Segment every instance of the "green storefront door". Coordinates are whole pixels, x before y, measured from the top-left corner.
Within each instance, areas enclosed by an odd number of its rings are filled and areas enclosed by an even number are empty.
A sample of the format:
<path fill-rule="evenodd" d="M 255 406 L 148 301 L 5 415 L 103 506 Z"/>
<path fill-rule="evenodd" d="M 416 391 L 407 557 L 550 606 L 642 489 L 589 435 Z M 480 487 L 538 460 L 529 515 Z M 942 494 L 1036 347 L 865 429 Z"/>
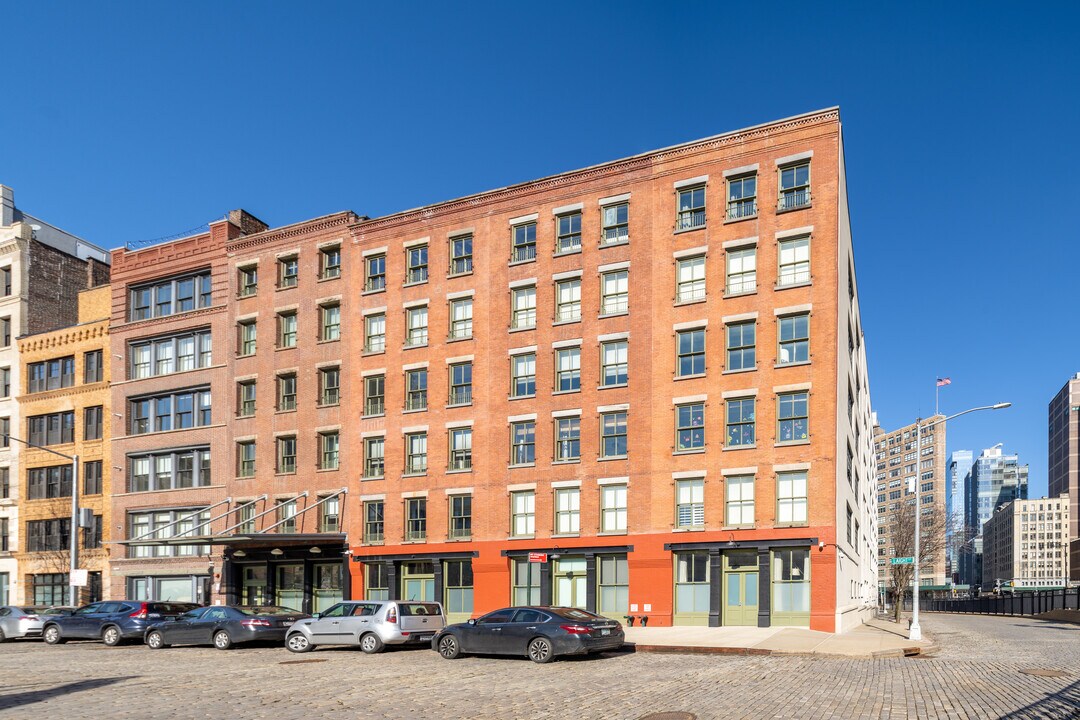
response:
<path fill-rule="evenodd" d="M 401 564 L 401 595 L 400 599 L 412 601 L 435 601 L 434 576 L 434 568 L 431 562 L 419 561 L 421 562 L 406 562 Z"/>
<path fill-rule="evenodd" d="M 758 610 L 758 572 L 756 552 L 732 552 L 724 554 L 723 581 L 724 608 L 721 623 L 725 626 L 756 626 Z"/>
<path fill-rule="evenodd" d="M 582 558 L 563 558 L 555 562 L 554 585 L 554 604 L 558 606 L 584 609 L 588 606 L 586 594 L 587 588 L 586 560 Z"/>

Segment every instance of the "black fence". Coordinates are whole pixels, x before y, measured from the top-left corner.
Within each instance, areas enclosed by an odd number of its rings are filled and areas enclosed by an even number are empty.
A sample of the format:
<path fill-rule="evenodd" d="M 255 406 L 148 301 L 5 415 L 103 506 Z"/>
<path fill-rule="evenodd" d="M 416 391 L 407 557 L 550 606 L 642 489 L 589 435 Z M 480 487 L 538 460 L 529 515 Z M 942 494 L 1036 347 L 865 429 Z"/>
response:
<path fill-rule="evenodd" d="M 1073 588 L 998 595 L 986 595 L 974 598 L 939 600 L 921 600 L 921 608 L 927 612 L 942 612 L 997 615 L 1036 615 L 1055 610 L 1080 610 L 1080 587 Z"/>

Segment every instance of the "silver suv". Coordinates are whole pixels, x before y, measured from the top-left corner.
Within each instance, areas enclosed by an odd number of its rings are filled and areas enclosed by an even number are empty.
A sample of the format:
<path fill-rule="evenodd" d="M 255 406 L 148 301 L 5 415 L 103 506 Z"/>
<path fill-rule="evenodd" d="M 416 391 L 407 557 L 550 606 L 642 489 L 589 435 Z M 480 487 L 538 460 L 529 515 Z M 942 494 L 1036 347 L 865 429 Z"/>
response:
<path fill-rule="evenodd" d="M 300 653 L 310 651 L 317 645 L 358 645 L 366 653 L 379 653 L 388 645 L 414 644 L 425 645 L 446 625 L 443 609 L 439 603 L 410 601 L 349 601 L 336 604 L 323 613 L 317 613 L 313 618 L 301 620 L 292 625 L 286 637 L 285 645 L 290 651 Z"/>

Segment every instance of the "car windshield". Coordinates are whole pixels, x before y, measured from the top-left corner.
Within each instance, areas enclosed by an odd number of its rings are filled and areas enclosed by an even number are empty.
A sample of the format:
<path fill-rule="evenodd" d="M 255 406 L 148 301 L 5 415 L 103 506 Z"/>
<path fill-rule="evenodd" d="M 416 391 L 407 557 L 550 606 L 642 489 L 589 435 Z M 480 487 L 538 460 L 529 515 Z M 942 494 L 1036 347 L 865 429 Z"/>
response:
<path fill-rule="evenodd" d="M 248 606 L 235 608 L 245 615 L 269 615 L 273 616 L 292 615 L 300 614 L 300 611 L 285 607 L 273 606 Z"/>
<path fill-rule="evenodd" d="M 576 608 L 552 608 L 551 612 L 563 618 L 572 620 L 587 621 L 603 620 L 604 618 L 587 611 Z"/>

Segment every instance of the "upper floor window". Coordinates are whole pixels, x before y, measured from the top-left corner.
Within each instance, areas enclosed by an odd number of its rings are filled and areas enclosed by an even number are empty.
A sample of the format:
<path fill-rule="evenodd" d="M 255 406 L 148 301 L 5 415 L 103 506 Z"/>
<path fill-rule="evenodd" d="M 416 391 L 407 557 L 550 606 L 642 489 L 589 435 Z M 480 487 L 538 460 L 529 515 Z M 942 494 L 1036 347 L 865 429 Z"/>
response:
<path fill-rule="evenodd" d="M 782 167 L 780 173 L 778 211 L 787 210 L 807 206 L 811 203 L 810 184 L 810 165 L 809 160 Z"/>
<path fill-rule="evenodd" d="M 705 259 L 704 255 L 690 258 L 680 259 L 677 263 L 677 275 L 676 302 L 690 302 L 706 299 Z"/>
<path fill-rule="evenodd" d="M 211 333 L 208 329 L 187 334 L 130 343 L 130 378 L 135 379 L 165 375 L 208 367 L 212 364 Z M 254 323 L 252 323 L 251 341 L 252 345 L 251 352 L 254 352 Z M 243 338 L 241 338 L 241 350 L 243 350 Z"/>
<path fill-rule="evenodd" d="M 559 254 L 579 251 L 581 247 L 581 212 L 571 213 L 557 217 L 557 232 L 556 253 Z"/>
<path fill-rule="evenodd" d="M 749 321 L 729 324 L 726 328 L 727 342 L 727 358 L 726 367 L 727 371 L 750 370 L 756 368 L 756 321 Z"/>
<path fill-rule="evenodd" d="M 207 510 L 189 508 L 129 514 L 129 539 L 139 538 L 161 540 L 173 537 L 208 535 L 211 512 Z M 129 557 L 164 557 L 205 555 L 209 553 L 209 546 L 197 545 L 132 545 L 128 551 Z"/>
<path fill-rule="evenodd" d="M 677 356 L 676 377 L 682 377 L 705 374 L 705 328 L 677 332 Z"/>
<path fill-rule="evenodd" d="M 726 491 L 726 526 L 749 526 L 754 524 L 754 475 L 740 475 L 738 476 L 729 476 L 725 478 Z"/>
<path fill-rule="evenodd" d="M 253 319 L 239 322 L 237 326 L 238 335 L 237 342 L 237 351 L 239 356 L 249 356 L 255 354 L 257 347 L 257 321 Z"/>
<path fill-rule="evenodd" d="M 416 411 L 428 409 L 428 372 L 427 367 L 406 371 L 405 376 L 406 392 L 405 411 Z"/>
<path fill-rule="evenodd" d="M 66 464 L 57 466 L 33 468 L 28 470 L 28 500 L 71 497 L 72 465 Z"/>
<path fill-rule="evenodd" d="M 256 294 L 258 283 L 258 274 L 257 265 L 248 267 L 238 268 L 238 293 L 240 297 L 247 297 Z"/>
<path fill-rule="evenodd" d="M 243 417 L 253 416 L 256 410 L 257 388 L 257 384 L 255 380 L 237 382 L 237 412 L 238 416 Z"/>
<path fill-rule="evenodd" d="M 678 190 L 678 210 L 676 230 L 683 230 L 704 227 L 706 223 L 705 204 L 705 185 L 695 186 Z"/>
<path fill-rule="evenodd" d="M 277 437 L 277 461 L 276 472 L 279 474 L 291 474 L 296 472 L 297 454 L 297 440 L 295 436 Z"/>
<path fill-rule="evenodd" d="M 628 414 L 625 410 L 600 414 L 601 436 L 600 441 L 601 447 L 600 458 L 619 458 L 626 457 L 628 449 L 627 426 Z"/>
<path fill-rule="evenodd" d="M 297 255 L 292 257 L 281 258 L 278 262 L 278 268 L 279 272 L 278 281 L 279 287 L 284 288 L 294 287 L 298 284 L 299 272 L 299 263 Z"/>
<path fill-rule="evenodd" d="M 449 275 L 460 275 L 472 272 L 473 268 L 473 236 L 470 234 L 451 238 L 449 242 L 450 252 L 450 260 Z"/>
<path fill-rule="evenodd" d="M 364 407 L 363 412 L 364 416 L 376 416 L 385 414 L 385 376 L 381 374 L 376 375 L 371 375 L 364 378 Z"/>
<path fill-rule="evenodd" d="M 448 470 L 467 470 L 472 468 L 472 427 L 456 428 L 449 430 L 449 453 Z"/>
<path fill-rule="evenodd" d="M 808 440 L 808 410 L 809 392 L 801 392 L 785 393 L 778 395 L 778 442 L 799 442 Z"/>
<path fill-rule="evenodd" d="M 602 221 L 603 227 L 601 245 L 615 244 L 628 241 L 628 203 L 625 202 L 602 207 Z"/>
<path fill-rule="evenodd" d="M 133 321 L 172 315 L 210 306 L 212 301 L 211 275 L 209 271 L 199 273 L 134 287 L 129 291 L 129 319 Z"/>
<path fill-rule="evenodd" d="M 327 367 L 319 369 L 319 405 L 324 406 L 338 405 L 340 401 L 340 367 Z"/>
<path fill-rule="evenodd" d="M 11 321 L 10 317 L 2 317 L 0 320 L 0 347 L 9 347 L 11 344 Z"/>
<path fill-rule="evenodd" d="M 425 244 L 411 247 L 406 250 L 407 269 L 406 280 L 406 284 L 411 284 L 425 282 L 428 278 L 428 246 Z"/>
<path fill-rule="evenodd" d="M 727 259 L 727 294 L 732 295 L 756 291 L 756 248 L 747 248 L 740 250 L 733 250 L 726 253 Z"/>
<path fill-rule="evenodd" d="M 10 397 L 11 393 L 11 369 L 8 367 L 2 367 L 0 370 L 0 397 Z"/>
<path fill-rule="evenodd" d="M 580 390 L 581 383 L 580 378 L 580 367 L 581 351 L 580 346 L 555 350 L 556 377 L 555 392 L 571 392 Z"/>
<path fill-rule="evenodd" d="M 472 374 L 473 366 L 471 361 L 467 362 L 457 363 L 449 365 L 449 392 L 448 405 L 467 405 L 472 403 Z"/>
<path fill-rule="evenodd" d="M 209 425 L 211 421 L 211 393 L 209 389 L 178 392 L 165 395 L 134 399 L 129 402 L 130 424 L 130 432 L 132 435 L 183 429 Z"/>
<path fill-rule="evenodd" d="M 328 279 L 340 277 L 341 271 L 341 250 L 340 246 L 334 246 L 325 248 L 320 251 L 320 279 Z"/>
<path fill-rule="evenodd" d="M 681 528 L 700 527 L 704 526 L 704 479 L 700 478 L 676 480 L 676 527 Z"/>
<path fill-rule="evenodd" d="M 601 315 L 609 315 L 628 312 L 628 269 L 601 274 Z"/>
<path fill-rule="evenodd" d="M 554 423 L 555 445 L 555 462 L 570 462 L 580 460 L 580 417 L 571 417 L 555 418 Z"/>
<path fill-rule="evenodd" d="M 28 364 L 28 392 L 32 393 L 74 386 L 75 366 L 75 361 L 73 356 Z"/>
<path fill-rule="evenodd" d="M 799 315 L 785 316 L 778 318 L 779 327 L 778 338 L 778 364 L 789 364 L 809 362 L 809 314 L 800 314 Z"/>
<path fill-rule="evenodd" d="M 88 384 L 103 381 L 103 350 L 95 350 L 84 353 L 84 383 Z M 209 343 L 207 350 L 209 353 Z"/>
<path fill-rule="evenodd" d="M 427 345 L 428 341 L 428 306 L 420 306 L 406 309 L 407 329 L 405 347 L 413 347 Z"/>
<path fill-rule="evenodd" d="M 292 411 L 296 410 L 297 400 L 297 375 L 294 373 L 287 373 L 277 376 L 277 407 L 278 411 Z"/>
<path fill-rule="evenodd" d="M 0 268 L 0 294 L 5 297 L 12 295 L 12 271 L 11 266 Z"/>
<path fill-rule="evenodd" d="M 386 286 L 386 258 L 385 254 L 379 254 L 370 256 L 365 259 L 365 291 L 370 292 L 384 290 Z"/>
<path fill-rule="evenodd" d="M 386 318 L 385 313 L 378 313 L 365 316 L 365 352 L 372 353 L 380 353 L 385 351 L 386 333 Z"/>
<path fill-rule="evenodd" d="M 129 457 L 130 479 L 129 477 L 129 492 L 141 492 L 206 486 L 210 484 L 210 452 L 208 447 L 143 455 Z"/>
<path fill-rule="evenodd" d="M 450 318 L 449 339 L 464 339 L 472 337 L 473 331 L 473 298 L 462 298 L 450 301 Z"/>
<path fill-rule="evenodd" d="M 319 528 L 319 532 L 326 533 L 336 533 L 340 532 L 340 497 L 330 497 L 320 500 L 321 504 Z"/>
<path fill-rule="evenodd" d="M 536 371 L 536 357 L 535 352 L 511 356 L 510 360 L 511 366 L 511 390 L 510 394 L 511 398 L 528 397 L 535 395 L 536 385 L 535 375 Z"/>
<path fill-rule="evenodd" d="M 512 227 L 512 262 L 522 262 L 536 259 L 536 222 L 530 222 Z"/>
<path fill-rule="evenodd" d="M 705 406 L 703 402 L 676 406 L 676 452 L 687 452 L 705 449 Z"/>
<path fill-rule="evenodd" d="M 602 343 L 601 348 L 601 387 L 625 386 L 628 382 L 628 341 L 613 341 Z"/>
<path fill-rule="evenodd" d="M 320 306 L 320 340 L 325 341 L 332 341 L 339 340 L 341 336 L 341 311 L 340 304 L 336 303 L 330 303 Z"/>
<path fill-rule="evenodd" d="M 512 316 L 511 327 L 515 329 L 535 327 L 536 323 L 536 286 L 515 288 L 512 292 Z"/>
<path fill-rule="evenodd" d="M 103 405 L 84 408 L 84 440 L 89 441 L 102 439 L 103 435 L 103 416 L 104 418 Z"/>
<path fill-rule="evenodd" d="M 810 282 L 809 236 L 782 240 L 779 243 L 779 256 L 778 283 L 780 287 Z"/>
<path fill-rule="evenodd" d="M 511 424 L 511 455 L 510 464 L 515 466 L 524 465 L 531 465 L 535 463 L 535 420 L 516 422 Z"/>
<path fill-rule="evenodd" d="M 566 322 L 581 320 L 581 282 L 579 278 L 560 281 L 556 283 L 556 322 Z"/>
<path fill-rule="evenodd" d="M 757 177 L 756 174 L 728 179 L 728 194 L 727 219 L 734 220 L 755 216 L 757 212 L 756 195 L 756 185 Z"/>
<path fill-rule="evenodd" d="M 555 533 L 560 535 L 575 534 L 580 533 L 580 488 L 560 488 L 555 490 Z"/>
<path fill-rule="evenodd" d="M 292 348 L 297 346 L 297 316 L 296 312 L 286 312 L 278 315 L 279 343 L 279 347 L 284 348 Z"/>
<path fill-rule="evenodd" d="M 755 445 L 755 419 L 756 397 L 730 399 L 726 401 L 726 447 L 751 447 Z"/>
<path fill-rule="evenodd" d="M 66 411 L 57 413 L 35 416 L 28 418 L 28 428 L 29 442 L 35 445 L 46 446 L 74 442 L 74 436 L 75 416 L 74 411 Z"/>

